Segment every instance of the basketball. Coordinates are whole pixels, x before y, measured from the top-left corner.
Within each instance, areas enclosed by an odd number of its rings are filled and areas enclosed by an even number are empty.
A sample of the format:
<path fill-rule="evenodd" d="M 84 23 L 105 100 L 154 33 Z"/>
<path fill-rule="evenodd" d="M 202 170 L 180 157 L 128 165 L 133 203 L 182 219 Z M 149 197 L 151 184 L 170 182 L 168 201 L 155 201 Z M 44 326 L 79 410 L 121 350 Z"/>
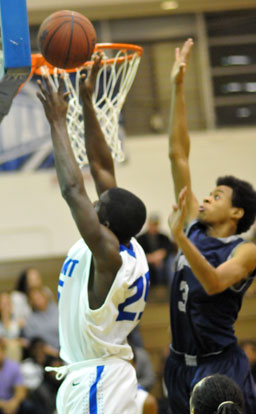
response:
<path fill-rule="evenodd" d="M 58 68 L 71 69 L 79 67 L 85 62 L 89 60 L 93 52 L 96 42 L 96 33 L 94 27 L 88 18 L 77 12 L 66 10 L 62 10 L 54 13 L 47 17 L 40 26 L 37 37 L 38 46 L 40 51 L 46 60 L 52 65 Z"/>

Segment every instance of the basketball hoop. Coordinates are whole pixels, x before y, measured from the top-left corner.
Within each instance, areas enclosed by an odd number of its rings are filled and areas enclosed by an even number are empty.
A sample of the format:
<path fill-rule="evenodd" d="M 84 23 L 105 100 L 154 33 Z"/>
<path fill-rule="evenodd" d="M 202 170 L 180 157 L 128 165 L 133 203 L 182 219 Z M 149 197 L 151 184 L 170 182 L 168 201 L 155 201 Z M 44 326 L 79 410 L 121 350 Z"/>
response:
<path fill-rule="evenodd" d="M 122 162 L 125 158 L 123 147 L 122 138 L 119 134 L 119 121 L 120 113 L 128 93 L 134 80 L 140 61 L 143 49 L 136 45 L 116 43 L 102 43 L 95 46 L 94 53 L 100 51 L 103 53 L 103 57 L 97 78 L 93 98 L 94 107 L 100 124 L 113 157 L 117 162 Z M 92 61 L 85 62 L 82 67 L 74 69 L 65 70 L 56 68 L 48 63 L 41 54 L 32 54 L 32 68 L 30 78 L 34 74 L 48 76 L 53 87 L 57 90 L 59 83 L 59 75 L 63 74 L 65 84 L 66 88 L 69 93 L 69 102 L 67 116 L 67 127 L 74 153 L 80 168 L 88 164 L 84 140 L 84 125 L 82 109 L 79 96 L 79 84 L 80 72 L 86 70 Z M 75 80 L 72 83 L 71 76 L 72 72 L 75 76 Z"/>

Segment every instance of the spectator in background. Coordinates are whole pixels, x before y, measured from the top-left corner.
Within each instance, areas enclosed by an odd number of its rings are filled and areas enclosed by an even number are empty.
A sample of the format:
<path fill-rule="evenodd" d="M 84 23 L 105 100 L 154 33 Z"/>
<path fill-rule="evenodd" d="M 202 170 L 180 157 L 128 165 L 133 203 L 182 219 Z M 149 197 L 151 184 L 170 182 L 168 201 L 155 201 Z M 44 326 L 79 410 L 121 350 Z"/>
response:
<path fill-rule="evenodd" d="M 129 343 L 132 348 L 133 353 L 134 357 L 131 363 L 135 369 L 138 383 L 137 389 L 136 400 L 135 399 L 137 409 L 136 414 L 158 414 L 158 403 L 156 399 L 148 390 L 152 387 L 155 381 L 155 376 L 151 362 L 149 356 L 144 348 L 140 347 L 135 347 L 129 340 Z"/>
<path fill-rule="evenodd" d="M 15 317 L 15 316 L 12 309 L 12 304 L 10 294 L 7 292 L 1 292 L 0 295 L 0 336 L 3 336 L 7 338 L 17 338 L 19 337 L 22 325 L 22 320 L 19 318 Z"/>
<path fill-rule="evenodd" d="M 43 286 L 42 278 L 37 268 L 30 267 L 21 272 L 18 278 L 15 288 L 11 295 L 14 316 L 22 320 L 24 325 L 32 311 L 28 299 L 28 293 L 30 289 L 43 287 L 50 299 L 54 299 L 51 290 L 47 286 Z"/>
<path fill-rule="evenodd" d="M 38 414 L 54 414 L 56 411 L 56 397 L 58 389 L 62 382 L 56 379 L 56 372 L 46 372 L 44 368 L 47 366 L 58 367 L 63 365 L 63 361 L 59 357 L 48 355 L 48 346 L 41 338 L 33 338 L 27 351 L 28 358 L 21 362 L 21 370 L 24 380 L 24 384 L 28 390 L 28 400 L 37 406 Z"/>
<path fill-rule="evenodd" d="M 32 308 L 32 312 L 29 317 L 24 327 L 22 334 L 23 337 L 30 341 L 35 337 L 38 337 L 44 340 L 48 346 L 48 353 L 52 353 L 54 355 L 58 355 L 59 345 L 58 316 L 58 309 L 57 304 L 49 299 L 49 295 L 46 293 L 45 289 L 41 287 L 42 288 L 36 288 L 30 289 L 28 294 L 29 298 L 29 302 Z"/>
<path fill-rule="evenodd" d="M 13 312 L 12 306 L 11 297 L 9 292 L 1 292 L 0 295 L 0 337 L 4 337 L 6 339 L 7 355 L 12 358 L 18 361 L 21 359 L 21 346 L 22 344 L 20 338 L 20 334 L 23 323 L 22 319 L 16 317 Z"/>
<path fill-rule="evenodd" d="M 170 240 L 167 236 L 160 231 L 159 227 L 160 223 L 160 217 L 156 214 L 151 214 L 147 222 L 147 228 L 144 233 L 137 237 L 138 241 L 145 251 L 148 263 L 149 264 L 150 278 L 151 285 L 169 285 L 172 277 L 172 267 L 173 259 L 177 251 L 175 243 Z"/>
<path fill-rule="evenodd" d="M 256 386 L 256 341 L 248 339 L 249 340 L 244 340 L 240 342 L 240 346 L 243 350 L 247 356 L 249 361 L 253 378 Z"/>
<path fill-rule="evenodd" d="M 139 384 L 144 390 L 149 391 L 151 390 L 155 382 L 155 374 L 151 360 L 149 355 L 145 348 L 132 346 L 133 351 L 134 355 L 134 363 L 136 371 L 137 378 Z"/>
<path fill-rule="evenodd" d="M 33 400 L 41 407 L 43 414 L 57 414 L 56 407 L 56 399 L 57 393 L 62 381 L 56 379 L 56 372 L 51 372 L 45 371 L 43 380 L 39 387 L 35 391 L 33 394 Z M 63 366 L 63 361 L 58 357 L 48 356 L 45 362 L 46 366 L 55 367 L 55 368 Z"/>
<path fill-rule="evenodd" d="M 214 374 L 215 375 L 208 376 L 199 381 L 194 387 L 190 399 L 190 414 L 244 414 L 244 404 L 243 393 L 237 384 L 230 378 L 224 375 Z"/>
<path fill-rule="evenodd" d="M 256 219 L 250 228 L 247 232 L 243 234 L 243 237 L 247 240 L 252 242 L 256 244 Z"/>
<path fill-rule="evenodd" d="M 24 384 L 31 394 L 35 390 L 39 387 L 43 380 L 44 374 L 44 369 L 45 363 L 47 356 L 45 350 L 46 345 L 44 341 L 40 338 L 35 337 L 31 341 L 27 350 L 27 357 L 21 363 L 21 370 L 24 380 Z"/>
<path fill-rule="evenodd" d="M 18 362 L 12 360 L 6 357 L 5 353 L 6 349 L 5 340 L 2 338 L 0 338 L 0 414 L 38 414 L 35 406 L 30 402 L 26 400 L 27 391 L 24 385 L 22 376 Z"/>

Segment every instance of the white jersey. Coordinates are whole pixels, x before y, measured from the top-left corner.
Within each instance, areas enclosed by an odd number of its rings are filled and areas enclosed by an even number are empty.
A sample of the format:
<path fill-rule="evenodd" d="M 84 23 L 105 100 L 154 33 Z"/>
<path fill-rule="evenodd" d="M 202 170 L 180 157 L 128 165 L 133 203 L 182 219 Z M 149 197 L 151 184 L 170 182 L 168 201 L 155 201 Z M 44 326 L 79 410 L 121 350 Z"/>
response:
<path fill-rule="evenodd" d="M 120 244 L 120 253 L 122 260 L 122 264 L 117 274 L 104 303 L 99 309 L 93 310 L 89 307 L 88 286 L 92 254 L 82 238 L 70 250 L 62 268 L 59 280 L 59 317 L 60 357 L 69 364 L 86 360 L 109 357 L 113 356 L 128 360 L 133 356 L 131 348 L 127 343 L 127 336 L 137 325 L 142 315 L 147 297 L 149 285 L 149 276 L 147 260 L 143 250 L 136 240 L 132 237 L 129 249 Z"/>

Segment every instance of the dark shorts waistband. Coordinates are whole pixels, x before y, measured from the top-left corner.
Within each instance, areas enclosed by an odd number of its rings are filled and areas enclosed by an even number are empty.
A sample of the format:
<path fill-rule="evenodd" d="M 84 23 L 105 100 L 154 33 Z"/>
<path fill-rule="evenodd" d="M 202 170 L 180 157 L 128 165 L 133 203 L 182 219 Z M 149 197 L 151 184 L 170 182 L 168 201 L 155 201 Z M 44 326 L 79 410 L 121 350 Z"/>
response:
<path fill-rule="evenodd" d="M 233 344 L 221 350 L 214 352 L 206 354 L 200 355 L 193 355 L 185 353 L 180 352 L 176 350 L 170 344 L 170 357 L 185 364 L 187 366 L 197 366 L 202 363 L 209 361 L 214 358 L 225 355 L 232 352 L 237 348 L 237 344 Z"/>

